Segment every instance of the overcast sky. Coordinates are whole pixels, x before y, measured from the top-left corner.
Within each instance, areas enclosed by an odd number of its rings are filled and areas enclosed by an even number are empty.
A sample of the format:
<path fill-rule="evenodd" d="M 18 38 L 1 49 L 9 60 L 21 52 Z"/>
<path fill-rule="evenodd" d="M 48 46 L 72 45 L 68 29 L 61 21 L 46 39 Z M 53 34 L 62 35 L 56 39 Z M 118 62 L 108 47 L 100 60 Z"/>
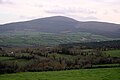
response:
<path fill-rule="evenodd" d="M 98 21 L 109 22 L 116 23 L 120 24 L 120 0 L 0 0 L 0 24 L 8 23 L 12 22 L 16 22 L 21 21 L 34 19 L 39 18 L 53 16 L 65 16 L 73 18 L 80 21 Z"/>

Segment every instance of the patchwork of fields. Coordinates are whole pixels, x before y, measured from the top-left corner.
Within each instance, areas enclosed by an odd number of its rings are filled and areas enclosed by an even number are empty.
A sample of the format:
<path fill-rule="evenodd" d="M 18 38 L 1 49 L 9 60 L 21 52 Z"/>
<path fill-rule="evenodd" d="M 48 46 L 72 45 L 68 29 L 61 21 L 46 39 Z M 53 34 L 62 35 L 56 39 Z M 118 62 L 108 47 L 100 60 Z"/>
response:
<path fill-rule="evenodd" d="M 102 51 L 101 56 L 99 52 L 97 53 L 96 54 L 98 55 L 95 55 L 94 49 L 78 49 L 78 47 L 75 47 L 70 49 L 74 51 L 73 52 L 74 54 L 66 53 L 62 54 L 58 53 L 50 53 L 47 55 L 42 53 L 44 53 L 48 50 L 43 51 L 45 49 L 40 50 L 36 48 L 25 49 L 25 52 L 26 53 L 19 53 L 19 52 L 16 54 L 8 53 L 10 54 L 1 54 L 0 59 L 1 62 L 5 62 L 6 63 L 2 65 L 4 66 L 2 67 L 0 65 L 1 72 L 2 70 L 2 68 L 5 70 L 8 68 L 8 72 L 11 64 L 14 64 L 10 67 L 16 68 L 23 70 L 21 69 L 25 68 L 24 72 L 20 71 L 16 73 L 12 73 L 8 74 L 6 71 L 4 74 L 0 74 L 0 80 L 120 80 L 120 63 L 118 62 L 116 63 L 115 61 L 119 61 L 120 53 L 120 49 L 116 49 L 112 50 L 111 49 L 107 51 Z M 47 71 L 41 70 L 40 72 L 36 70 L 37 66 L 38 68 L 37 64 L 36 67 L 30 67 L 32 68 L 30 69 L 34 69 L 37 71 L 33 72 L 28 70 L 27 72 L 26 69 L 31 66 L 27 65 L 31 63 L 36 63 L 33 61 L 36 61 L 43 58 L 44 59 L 48 58 L 52 60 L 60 60 L 61 63 L 63 59 L 68 60 L 69 60 L 73 63 L 75 62 L 73 61 L 80 62 L 76 60 L 77 58 L 81 59 L 82 63 L 87 59 L 90 58 L 89 60 L 93 59 L 91 57 L 95 58 L 95 61 L 100 61 L 104 60 L 103 62 L 112 60 L 111 61 L 111 62 L 113 61 L 115 62 L 113 63 L 94 64 L 96 65 L 92 64 L 91 67 L 83 67 L 88 69 L 79 69 L 81 68 L 75 70 L 75 68 L 71 70 L 65 70 L 67 69 L 62 70 L 61 68 L 61 71 L 58 69 L 51 71 Z M 32 57 L 31 55 L 33 55 L 33 51 L 31 54 L 30 51 L 30 50 L 34 51 L 34 54 L 36 49 L 37 55 L 37 56 Z M 74 49 L 76 51 L 82 51 L 80 52 L 84 54 L 75 54 Z M 53 62 L 50 64 L 54 64 L 53 63 L 58 65 L 58 62 Z M 13 48 L 10 49 L 12 50 L 6 49 L 6 52 L 9 51 L 13 50 Z M 3 68 L 7 63 L 9 63 L 8 64 L 6 68 Z M 36 59 L 37 60 L 29 59 L 35 57 Z M 16 51 L 19 51 L 19 47 L 18 50 L 16 47 Z M 44 52 L 40 53 L 37 52 L 40 51 L 40 52 L 42 51 Z M 21 49 L 22 52 L 24 52 L 24 50 Z M 5 52 L 3 51 L 1 47 L 1 51 Z M 47 68 L 49 64 L 48 65 L 46 64 Z M 45 61 L 43 60 L 42 60 L 43 62 Z M 50 47 L 49 50 L 50 52 Z M 33 65 L 35 66 L 35 64 Z M 104 53 L 106 54 L 103 54 Z M 97 57 L 94 57 L 95 56 Z M 115 58 L 117 59 L 114 59 Z M 26 66 L 28 67 L 25 67 Z M 58 70 L 60 71 L 57 71 Z"/>
<path fill-rule="evenodd" d="M 24 33 L 26 32 L 16 32 L 18 33 L 13 34 L 15 33 L 7 33 L 9 34 L 4 33 L 6 34 L 2 33 L 0 35 L 0 44 L 3 45 L 3 44 L 6 45 L 39 45 L 37 44 L 42 45 L 56 45 L 66 43 L 80 42 L 84 42 L 97 41 L 112 40 L 112 38 L 108 38 L 104 36 L 91 34 L 91 33 L 80 32 L 76 33 L 63 33 L 59 34 L 53 33 L 47 33 L 31 32 L 32 33 L 28 32 Z"/>

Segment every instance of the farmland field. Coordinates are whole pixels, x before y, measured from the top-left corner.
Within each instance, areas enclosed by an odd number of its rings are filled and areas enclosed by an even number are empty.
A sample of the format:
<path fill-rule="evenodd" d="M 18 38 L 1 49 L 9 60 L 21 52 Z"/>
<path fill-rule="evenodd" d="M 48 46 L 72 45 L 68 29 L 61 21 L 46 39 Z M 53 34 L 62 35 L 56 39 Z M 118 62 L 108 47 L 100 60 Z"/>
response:
<path fill-rule="evenodd" d="M 1 57 L 0 55 L 0 61 L 9 60 L 14 59 L 14 57 Z"/>
<path fill-rule="evenodd" d="M 99 67 L 100 68 L 105 67 L 103 68 L 108 67 L 120 67 L 120 64 L 100 64 L 98 65 L 92 65 L 93 68 L 98 68 Z"/>
<path fill-rule="evenodd" d="M 120 57 L 120 50 L 110 50 L 108 51 L 103 51 L 107 54 L 108 54 L 113 57 Z"/>
<path fill-rule="evenodd" d="M 8 62 L 7 61 L 10 63 L 14 63 L 14 62 L 18 64 L 16 65 L 23 66 L 27 63 L 30 61 L 29 60 L 23 59 L 17 59 L 14 57 L 6 57 L 0 56 L 0 61 Z"/>
<path fill-rule="evenodd" d="M 0 34 L 0 44 L 3 45 L 34 45 L 32 44 L 36 45 L 34 44 L 45 45 L 56 45 L 66 43 L 81 42 L 97 41 L 112 40 L 113 40 L 112 38 L 108 38 L 104 36 L 91 34 L 92 33 L 87 33 L 83 32 L 85 33 L 80 32 L 76 33 L 68 33 L 64 34 L 60 33 L 62 34 L 49 33 L 45 33 L 31 32 L 25 32 L 27 33 L 23 32 L 19 32 L 15 33 L 8 33 L 7 36 L 5 32 L 5 34 L 3 33 Z"/>
<path fill-rule="evenodd" d="M 100 69 L 84 69 L 76 70 L 60 71 L 56 71 L 50 72 L 52 71 L 46 72 L 24 72 L 20 73 L 8 74 L 4 74 L 0 75 L 0 80 L 89 80 L 87 79 L 92 80 L 120 80 L 120 75 L 119 77 L 120 73 L 120 68 L 104 68 Z"/>

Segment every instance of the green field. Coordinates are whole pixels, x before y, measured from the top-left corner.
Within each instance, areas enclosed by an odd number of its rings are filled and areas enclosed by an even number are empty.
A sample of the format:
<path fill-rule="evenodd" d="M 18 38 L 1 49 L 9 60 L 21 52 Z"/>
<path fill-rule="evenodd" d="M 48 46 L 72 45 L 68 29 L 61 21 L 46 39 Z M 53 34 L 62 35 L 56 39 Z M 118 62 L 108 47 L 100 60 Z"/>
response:
<path fill-rule="evenodd" d="M 17 59 L 14 57 L 1 57 L 0 55 L 0 61 L 8 62 L 7 61 L 10 63 L 14 62 L 18 64 L 16 65 L 23 66 L 27 63 L 29 63 L 29 60 L 23 59 Z"/>
<path fill-rule="evenodd" d="M 93 68 L 100 67 L 120 67 L 120 64 L 101 64 L 97 65 L 92 65 Z"/>
<path fill-rule="evenodd" d="M 120 68 L 104 68 L 100 69 L 84 69 L 76 70 L 60 71 L 56 71 L 50 72 L 52 71 L 46 72 L 28 72 L 20 73 L 8 74 L 4 74 L 0 75 L 0 80 L 120 80 Z"/>
<path fill-rule="evenodd" d="M 113 57 L 120 57 L 120 50 L 111 50 L 107 51 L 104 51 L 105 53 Z"/>
<path fill-rule="evenodd" d="M 13 57 L 1 57 L 0 55 L 0 61 L 11 60 L 15 58 Z"/>
<path fill-rule="evenodd" d="M 63 33 L 59 34 L 51 33 L 45 33 L 31 32 L 32 33 L 27 32 L 25 33 L 21 32 L 17 32 L 15 35 L 14 33 L 2 34 L 1 32 L 0 37 L 0 44 L 3 45 L 31 45 L 35 44 L 44 45 L 56 45 L 66 43 L 79 42 L 83 42 L 96 41 L 111 40 L 111 38 L 108 38 L 104 36 L 96 35 L 89 33 L 82 32 L 74 33 Z"/>

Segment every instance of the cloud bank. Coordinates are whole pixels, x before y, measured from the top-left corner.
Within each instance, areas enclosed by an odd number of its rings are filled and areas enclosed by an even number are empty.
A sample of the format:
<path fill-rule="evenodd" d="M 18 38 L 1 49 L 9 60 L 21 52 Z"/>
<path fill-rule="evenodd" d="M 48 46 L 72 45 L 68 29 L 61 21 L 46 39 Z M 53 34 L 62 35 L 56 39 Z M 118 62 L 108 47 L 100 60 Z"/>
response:
<path fill-rule="evenodd" d="M 87 21 L 91 20 L 98 21 L 102 21 L 109 22 L 118 23 L 120 24 L 120 5 L 120 0 L 0 0 L 0 24 L 2 24 L 12 22 L 27 20 L 37 18 L 39 18 L 51 16 L 58 16 L 56 15 L 66 16 L 79 20 Z"/>

